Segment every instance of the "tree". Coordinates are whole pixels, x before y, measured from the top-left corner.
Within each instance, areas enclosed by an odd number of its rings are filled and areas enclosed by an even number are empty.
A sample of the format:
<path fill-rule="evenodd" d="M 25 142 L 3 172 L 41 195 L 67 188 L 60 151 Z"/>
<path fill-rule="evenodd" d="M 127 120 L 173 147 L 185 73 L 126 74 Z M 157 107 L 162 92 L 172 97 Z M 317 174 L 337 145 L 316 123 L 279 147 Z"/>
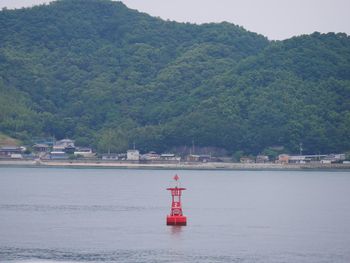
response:
<path fill-rule="evenodd" d="M 124 152 L 127 150 L 128 146 L 128 141 L 126 135 L 125 137 L 125 133 L 120 130 L 116 129 L 112 129 L 110 128 L 108 129 L 102 130 L 98 135 L 98 143 L 97 145 L 98 151 L 102 152 L 106 152 L 109 154 L 113 152 L 116 153 Z"/>

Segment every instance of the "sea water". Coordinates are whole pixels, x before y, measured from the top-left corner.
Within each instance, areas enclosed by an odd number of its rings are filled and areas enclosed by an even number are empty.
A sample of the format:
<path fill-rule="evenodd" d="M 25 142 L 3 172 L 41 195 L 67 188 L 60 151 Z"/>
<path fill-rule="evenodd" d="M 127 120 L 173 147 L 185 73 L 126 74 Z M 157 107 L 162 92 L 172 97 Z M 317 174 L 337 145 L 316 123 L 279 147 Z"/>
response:
<path fill-rule="evenodd" d="M 214 170 L 208 171 L 184 170 L 84 169 L 44 168 L 2 168 L 0 170 L 0 262 L 50 263 L 55 262 L 239 262 L 350 262 L 350 171 L 228 171 Z M 188 188 L 183 193 L 183 210 L 188 219 L 188 225 L 184 227 L 166 226 L 166 216 L 170 210 L 170 193 L 166 190 L 176 172 L 181 177 L 182 186 Z"/>

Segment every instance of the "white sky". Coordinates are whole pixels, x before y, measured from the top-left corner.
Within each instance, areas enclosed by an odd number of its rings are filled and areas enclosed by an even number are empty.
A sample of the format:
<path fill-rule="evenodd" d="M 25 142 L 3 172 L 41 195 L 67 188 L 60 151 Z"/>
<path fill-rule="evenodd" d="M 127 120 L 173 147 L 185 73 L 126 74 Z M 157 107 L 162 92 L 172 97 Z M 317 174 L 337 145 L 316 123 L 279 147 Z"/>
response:
<path fill-rule="evenodd" d="M 344 32 L 350 35 L 350 0 L 122 0 L 128 7 L 156 16 L 166 19 L 182 22 L 202 23 L 207 22 L 216 22 L 227 21 L 242 26 L 248 30 L 262 34 L 266 36 L 270 39 L 285 39 L 296 35 L 307 34 L 317 31 L 324 33 L 331 32 Z M 26 7 L 46 2 L 50 2 L 50 0 L 0 0 L 0 8 L 4 7 L 13 8 Z"/>

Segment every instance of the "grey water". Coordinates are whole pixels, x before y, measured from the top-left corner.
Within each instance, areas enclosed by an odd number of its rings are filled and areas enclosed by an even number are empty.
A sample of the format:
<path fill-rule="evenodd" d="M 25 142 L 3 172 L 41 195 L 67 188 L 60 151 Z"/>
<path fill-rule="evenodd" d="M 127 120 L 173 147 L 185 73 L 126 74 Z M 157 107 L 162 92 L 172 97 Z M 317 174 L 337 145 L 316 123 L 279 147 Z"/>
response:
<path fill-rule="evenodd" d="M 24 262 L 28 263 L 75 262 L 350 262 L 350 171 L 229 171 L 100 169 L 16 168 L 2 168 L 0 170 L 0 262 Z M 165 226 L 166 216 L 170 209 L 170 193 L 166 190 L 176 172 L 187 189 L 183 194 L 183 208 L 189 224 L 184 227 Z"/>

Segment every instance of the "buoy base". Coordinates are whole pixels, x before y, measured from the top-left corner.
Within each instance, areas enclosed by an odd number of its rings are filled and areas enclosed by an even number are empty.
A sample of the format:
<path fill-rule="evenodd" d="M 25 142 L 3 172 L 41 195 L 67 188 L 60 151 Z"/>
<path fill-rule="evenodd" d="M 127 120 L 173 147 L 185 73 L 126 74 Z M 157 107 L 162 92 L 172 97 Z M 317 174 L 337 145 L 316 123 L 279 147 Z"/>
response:
<path fill-rule="evenodd" d="M 187 225 L 187 220 L 186 216 L 169 216 L 168 214 L 167 219 L 167 225 L 180 225 L 184 226 Z"/>

